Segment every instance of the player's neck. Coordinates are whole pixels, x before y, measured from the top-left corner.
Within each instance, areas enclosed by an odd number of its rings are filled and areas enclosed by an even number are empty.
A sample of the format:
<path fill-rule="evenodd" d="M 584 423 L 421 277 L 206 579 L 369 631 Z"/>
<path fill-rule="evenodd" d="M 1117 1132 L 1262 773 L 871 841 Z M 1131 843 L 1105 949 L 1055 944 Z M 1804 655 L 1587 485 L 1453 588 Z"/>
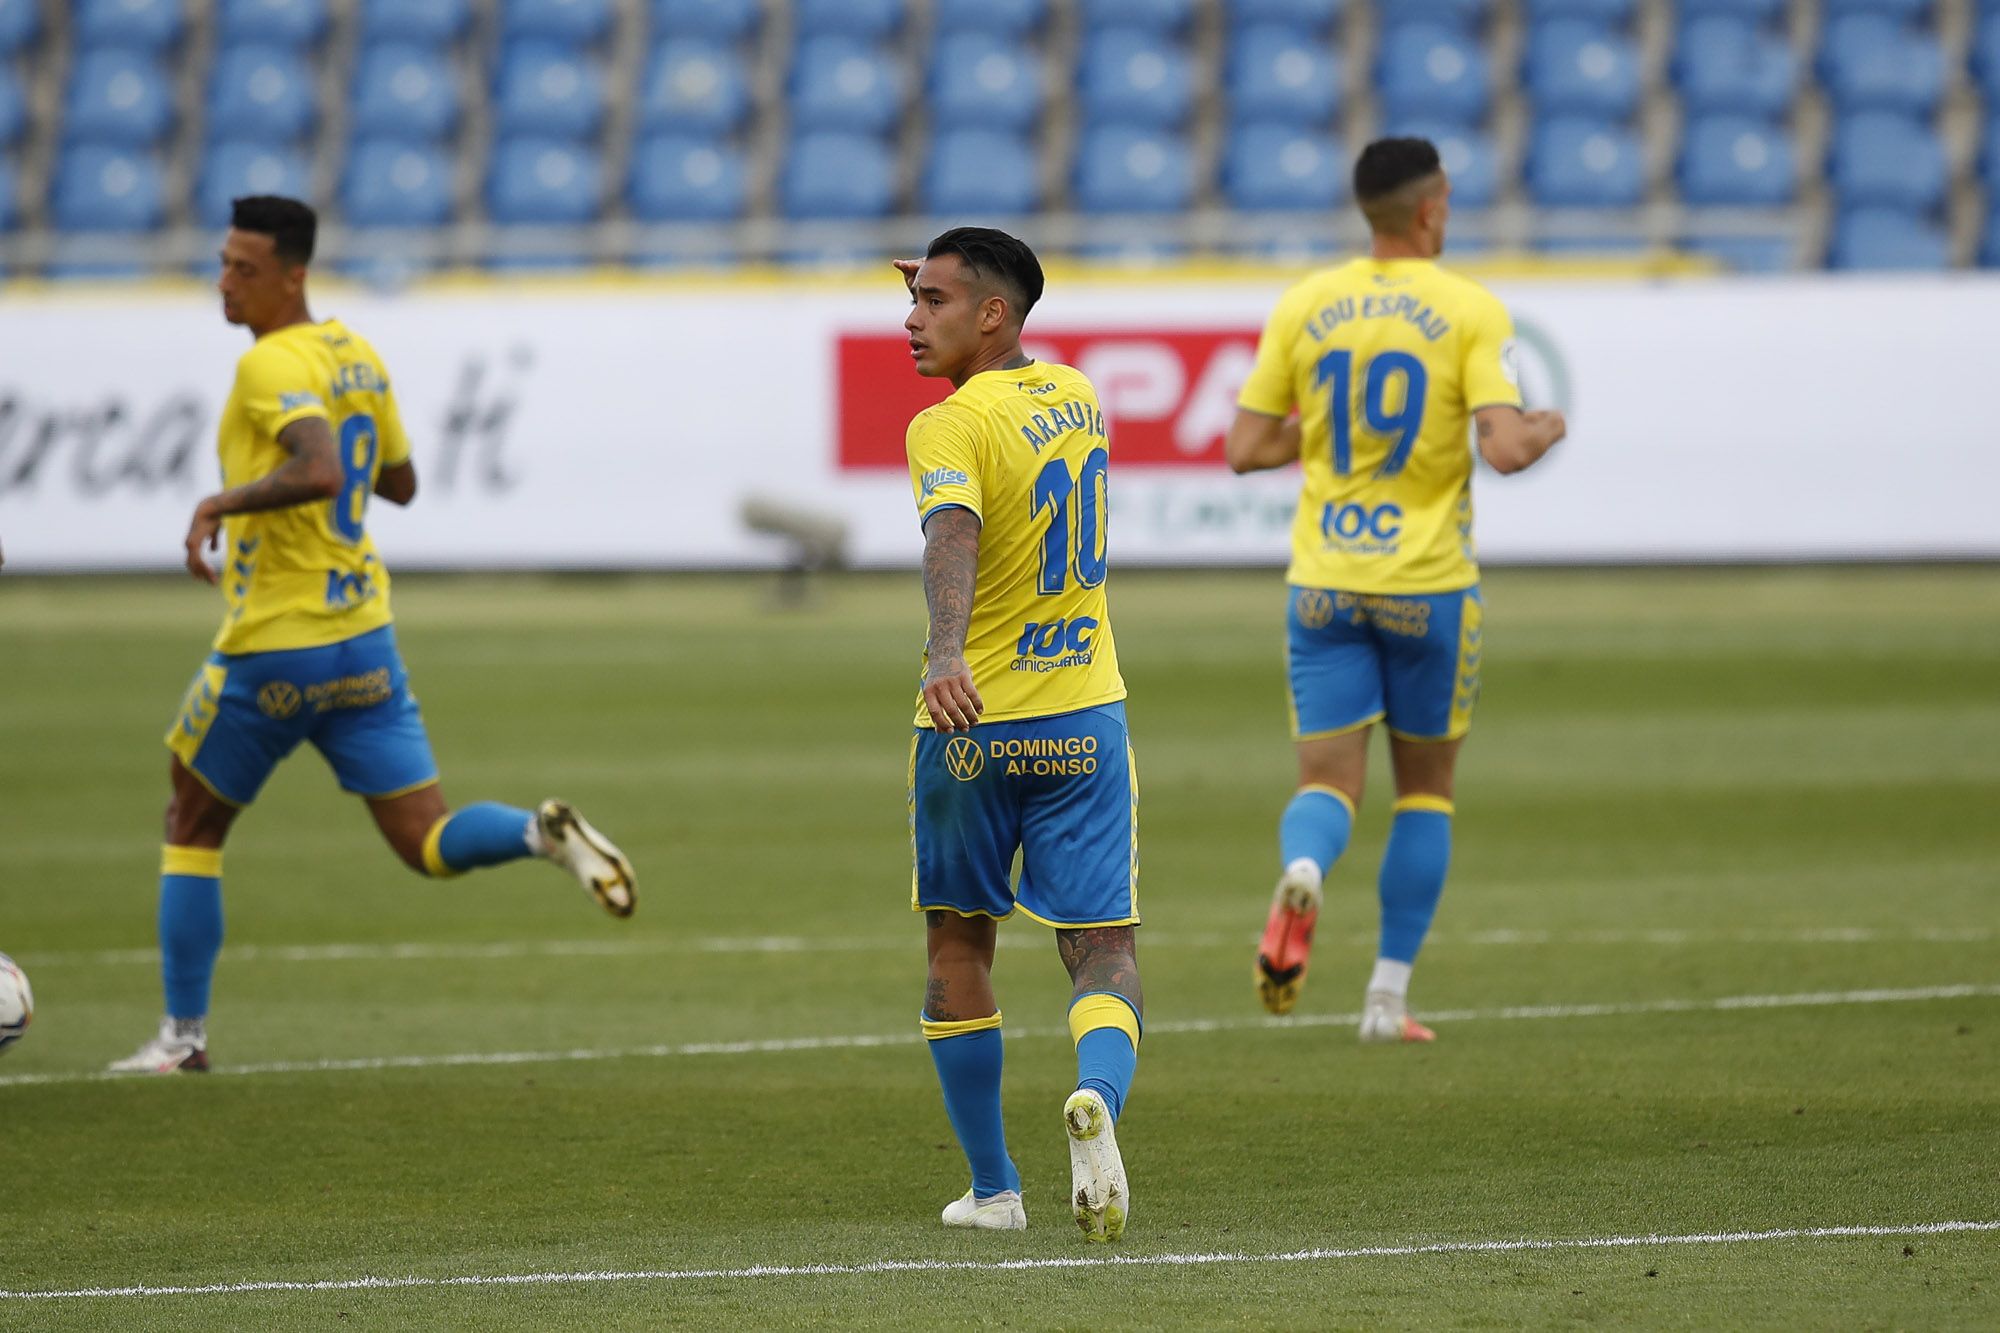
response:
<path fill-rule="evenodd" d="M 955 390 L 961 387 L 975 375 L 991 370 L 1007 370 L 1018 369 L 1031 364 L 1032 359 L 1026 356 L 1017 340 L 1006 345 L 997 347 L 976 357 L 959 375 L 953 377 L 951 381 Z"/>
<path fill-rule="evenodd" d="M 1372 237 L 1371 258 L 1379 261 L 1411 259 L 1431 260 L 1436 257 L 1420 239 L 1409 236 L 1394 236 L 1377 234 Z"/>
<path fill-rule="evenodd" d="M 254 338 L 259 339 L 292 326 L 300 324 L 309 324 L 314 322 L 306 304 L 302 299 L 279 314 L 266 324 L 250 326 Z"/>

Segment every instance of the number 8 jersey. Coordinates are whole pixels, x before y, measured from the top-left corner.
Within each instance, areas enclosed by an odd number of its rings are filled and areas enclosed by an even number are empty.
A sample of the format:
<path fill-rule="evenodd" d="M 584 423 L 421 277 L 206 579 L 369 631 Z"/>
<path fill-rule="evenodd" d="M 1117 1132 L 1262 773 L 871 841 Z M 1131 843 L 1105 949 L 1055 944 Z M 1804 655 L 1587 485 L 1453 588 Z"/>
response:
<path fill-rule="evenodd" d="M 1293 528 L 1293 557 L 1286 580 L 1293 585 L 1380 594 L 1444 592 L 1469 587 L 1479 581 L 1472 529 L 1470 416 L 1483 406 L 1522 404 L 1513 361 L 1513 327 L 1505 307 L 1481 286 L 1423 259 L 1357 260 L 1312 275 L 1284 293 L 1262 334 L 1254 367 L 1238 400 L 1242 408 L 1277 417 L 1300 414 L 1303 485 Z"/>
<path fill-rule="evenodd" d="M 316 647 L 358 636 L 390 623 L 389 578 L 365 529 L 367 505 L 381 468 L 408 461 L 409 445 L 386 374 L 372 346 L 337 320 L 288 326 L 259 339 L 238 361 L 235 383 L 220 420 L 218 444 L 225 490 L 253 482 L 275 470 L 290 456 L 276 438 L 285 427 L 310 416 L 327 419 L 337 442 L 344 475 L 342 491 L 330 501 L 230 516 L 226 521 L 220 582 L 230 608 L 213 647 L 230 654 Z"/>
<path fill-rule="evenodd" d="M 1122 699 L 1127 695 L 1117 664 L 1106 597 L 1109 454 L 1105 422 L 1094 388 L 1085 376 L 1069 366 L 1033 362 L 1023 368 L 980 372 L 940 404 L 916 416 L 909 427 L 905 451 L 921 523 L 947 507 L 965 508 L 982 520 L 979 561 L 965 657 L 986 706 L 982 721 L 995 722 L 1067 713 Z M 917 727 L 932 726 L 920 695 L 916 710 Z"/>

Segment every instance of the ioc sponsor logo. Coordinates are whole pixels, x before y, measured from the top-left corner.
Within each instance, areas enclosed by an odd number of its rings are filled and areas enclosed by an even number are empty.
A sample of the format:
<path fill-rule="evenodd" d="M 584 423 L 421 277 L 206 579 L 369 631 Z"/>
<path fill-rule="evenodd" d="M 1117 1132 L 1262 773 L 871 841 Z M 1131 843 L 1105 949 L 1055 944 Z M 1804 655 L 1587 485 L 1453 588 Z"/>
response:
<path fill-rule="evenodd" d="M 1052 622 L 1035 622 L 1027 624 L 1017 642 L 1016 655 L 1022 657 L 1052 658 L 1075 653 L 1088 653 L 1099 622 L 1095 617 L 1080 616 L 1065 620 L 1060 618 Z"/>
<path fill-rule="evenodd" d="M 1392 544 L 1400 535 L 1403 517 L 1402 507 L 1392 502 L 1369 506 L 1352 502 L 1326 504 L 1322 515 L 1321 526 L 1324 537 L 1345 541 L 1368 541 Z"/>

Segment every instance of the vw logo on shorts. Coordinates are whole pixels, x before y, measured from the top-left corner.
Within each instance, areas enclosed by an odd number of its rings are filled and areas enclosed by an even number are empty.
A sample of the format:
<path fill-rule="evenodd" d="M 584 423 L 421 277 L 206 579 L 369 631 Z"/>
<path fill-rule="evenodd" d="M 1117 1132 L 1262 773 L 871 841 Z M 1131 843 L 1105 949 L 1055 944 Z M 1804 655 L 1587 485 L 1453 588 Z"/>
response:
<path fill-rule="evenodd" d="M 289 718 L 297 712 L 301 702 L 301 696 L 296 687 L 286 681 L 273 681 L 264 685 L 258 692 L 258 704 L 261 711 L 271 718 L 281 720 Z"/>
<path fill-rule="evenodd" d="M 1333 616 L 1333 602 L 1328 593 L 1319 589 L 1301 589 L 1297 595 L 1295 610 L 1299 622 L 1306 628 L 1315 630 L 1327 627 Z"/>
<path fill-rule="evenodd" d="M 968 736 L 957 736 L 948 741 L 945 750 L 945 761 L 948 771 L 961 782 L 976 779 L 983 771 L 985 759 L 980 743 Z"/>

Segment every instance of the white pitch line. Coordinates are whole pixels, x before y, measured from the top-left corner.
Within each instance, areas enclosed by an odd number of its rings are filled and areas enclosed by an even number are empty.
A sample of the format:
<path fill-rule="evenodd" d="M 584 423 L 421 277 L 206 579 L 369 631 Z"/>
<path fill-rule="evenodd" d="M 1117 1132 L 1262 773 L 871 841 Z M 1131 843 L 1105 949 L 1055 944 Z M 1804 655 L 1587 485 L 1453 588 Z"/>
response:
<path fill-rule="evenodd" d="M 892 1275 L 906 1273 L 1003 1272 L 1102 1267 L 1191 1267 L 1228 1264 L 1278 1264 L 1378 1258 L 1740 1244 L 1793 1240 L 1913 1237 L 2000 1231 L 2000 1221 L 1951 1221 L 1900 1225 L 1854 1225 L 1699 1233 L 1655 1234 L 1573 1238 L 1527 1238 L 1350 1247 L 1323 1247 L 1275 1253 L 1205 1252 L 1140 1255 L 1115 1254 L 996 1260 L 879 1260 L 854 1263 L 764 1264 L 737 1268 L 570 1271 L 488 1275 L 364 1277 L 310 1281 L 265 1281 L 169 1286 L 136 1285 L 50 1291 L 0 1290 L 0 1300 L 35 1301 L 404 1289 L 748 1280 L 799 1277 Z"/>
<path fill-rule="evenodd" d="M 473 1052 L 223 1065 L 213 1071 L 215 1077 L 557 1063 L 848 1050 L 919 1044 L 922 1036 L 913 1027 L 909 1031 L 887 1034 L 861 1034 L 545 1051 Z M 1956 984 L 1917 988 L 1850 990 L 1690 999 L 1425 1011 L 1426 1020 L 1444 1022 L 1544 1020 L 1785 1008 L 1918 1002 L 1947 999 L 2000 997 L 2000 985 Z M 1150 1035 L 1350 1026 L 1360 1022 L 1359 1012 L 1265 1017 L 1153 1021 L 1145 1026 Z M 0 1087 L 133 1081 L 133 1077 L 96 1070 L 0 1075 Z M 1067 1027 L 1005 1028 L 1006 1039 L 1068 1037 Z"/>
<path fill-rule="evenodd" d="M 537 957 L 644 957 L 674 954 L 739 955 L 831 953 L 912 953 L 921 942 L 919 937 L 714 936 L 676 939 L 503 941 L 486 943 L 334 943 L 310 945 L 231 945 L 224 956 L 233 963 L 385 962 L 459 960 L 504 960 Z M 1544 931 L 1507 929 L 1431 934 L 1429 944 L 1484 946 L 1774 944 L 1982 943 L 1993 941 L 2000 931 L 1976 927 L 1885 929 L 1866 927 L 1813 927 L 1794 929 L 1751 929 L 1718 932 L 1668 928 L 1625 930 Z M 23 967 L 158 965 L 156 948 L 16 954 Z M 1140 936 L 1147 949 L 1251 946 L 1258 936 L 1239 932 L 1146 932 Z M 1008 949 L 1046 949 L 1041 935 L 1001 935 L 998 945 Z M 1348 942 L 1372 942 L 1373 933 L 1352 932 Z"/>

